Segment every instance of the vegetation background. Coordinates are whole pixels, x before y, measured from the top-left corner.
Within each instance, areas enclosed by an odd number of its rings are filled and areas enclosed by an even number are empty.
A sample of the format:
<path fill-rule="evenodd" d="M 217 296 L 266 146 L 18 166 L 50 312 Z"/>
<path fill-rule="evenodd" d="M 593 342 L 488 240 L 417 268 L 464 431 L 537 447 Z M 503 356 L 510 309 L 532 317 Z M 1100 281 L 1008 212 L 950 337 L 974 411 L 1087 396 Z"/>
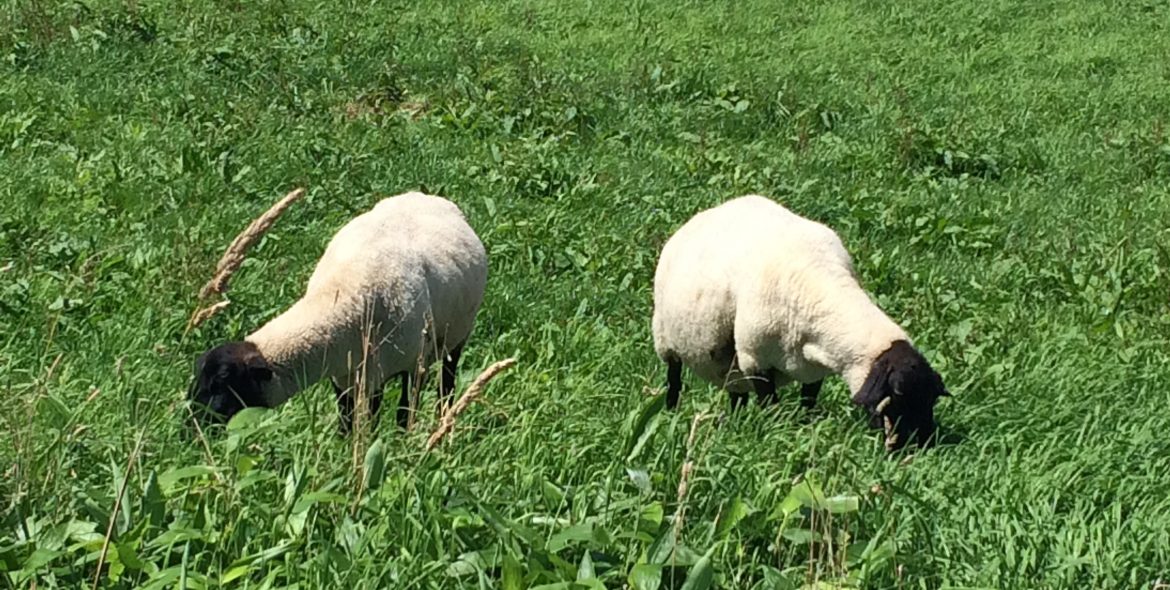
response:
<path fill-rule="evenodd" d="M 0 526 L 0 588 L 107 588 L 1165 588 L 1170 575 L 1170 352 L 1170 224 L 1170 3 L 1165 0 L 981 2 L 460 1 L 6 0 L 0 8 Z M 955 393 L 937 411 L 950 443 L 906 461 L 886 458 L 837 379 L 828 383 L 817 415 L 799 412 L 793 391 L 775 413 L 754 408 L 720 421 L 727 397 L 692 379 L 677 414 L 659 408 L 664 371 L 653 354 L 649 330 L 652 270 L 663 240 L 695 212 L 748 191 L 766 194 L 841 231 L 875 300 L 908 329 Z M 192 438 L 181 403 L 195 355 L 215 343 L 243 336 L 296 298 L 330 234 L 380 197 L 413 189 L 446 194 L 463 208 L 491 251 L 490 291 L 462 368 L 461 387 L 493 360 L 515 355 L 518 366 L 494 382 L 437 452 L 420 452 L 434 421 L 430 412 L 406 435 L 385 420 L 376 438 L 337 438 L 332 394 L 319 385 L 275 412 L 246 412 L 219 437 Z M 309 190 L 265 239 L 234 280 L 230 308 L 184 336 L 196 293 L 229 240 L 278 196 L 298 185 Z M 690 460 L 687 489 L 680 502 L 680 475 Z"/>

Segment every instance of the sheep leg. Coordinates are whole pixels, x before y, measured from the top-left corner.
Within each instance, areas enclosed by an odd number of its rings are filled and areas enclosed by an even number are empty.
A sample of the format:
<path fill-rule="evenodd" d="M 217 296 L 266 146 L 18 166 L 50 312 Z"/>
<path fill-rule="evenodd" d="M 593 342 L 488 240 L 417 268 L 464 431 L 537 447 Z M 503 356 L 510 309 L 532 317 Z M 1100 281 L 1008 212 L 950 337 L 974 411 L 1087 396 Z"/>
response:
<path fill-rule="evenodd" d="M 672 410 L 677 407 L 682 386 L 681 379 L 682 363 L 678 360 L 667 360 L 667 382 L 666 407 Z"/>
<path fill-rule="evenodd" d="M 804 408 L 812 410 L 816 404 L 818 396 L 823 384 L 823 379 L 814 382 L 802 384 L 800 391 L 801 404 Z"/>
<path fill-rule="evenodd" d="M 754 389 L 757 395 L 759 406 L 764 407 L 769 406 L 775 402 L 777 398 L 775 381 L 770 374 L 765 373 L 754 376 L 751 380 Z"/>
<path fill-rule="evenodd" d="M 349 391 L 342 389 L 335 380 L 331 379 L 330 382 L 334 390 L 337 402 L 339 414 L 338 434 L 343 437 L 348 435 L 352 431 L 353 423 L 353 415 L 354 405 L 353 398 Z"/>
<path fill-rule="evenodd" d="M 401 393 L 396 416 L 396 420 L 398 427 L 404 430 L 408 428 L 410 416 L 410 396 L 412 376 L 411 371 L 405 371 L 400 374 L 401 380 Z"/>
<path fill-rule="evenodd" d="M 730 398 L 730 405 L 733 412 L 738 410 L 746 406 L 748 399 L 748 393 L 733 393 L 735 392 L 729 394 Z"/>
<path fill-rule="evenodd" d="M 382 402 L 383 393 L 386 383 L 382 383 L 383 386 L 369 392 L 368 409 L 369 407 L 369 419 L 371 426 L 371 432 L 376 432 L 378 426 L 380 422 L 380 410 Z"/>
<path fill-rule="evenodd" d="M 439 403 L 440 411 L 444 411 L 448 404 L 455 389 L 457 370 L 463 347 L 462 342 L 447 353 L 443 361 L 442 372 L 440 383 L 439 398 Z"/>

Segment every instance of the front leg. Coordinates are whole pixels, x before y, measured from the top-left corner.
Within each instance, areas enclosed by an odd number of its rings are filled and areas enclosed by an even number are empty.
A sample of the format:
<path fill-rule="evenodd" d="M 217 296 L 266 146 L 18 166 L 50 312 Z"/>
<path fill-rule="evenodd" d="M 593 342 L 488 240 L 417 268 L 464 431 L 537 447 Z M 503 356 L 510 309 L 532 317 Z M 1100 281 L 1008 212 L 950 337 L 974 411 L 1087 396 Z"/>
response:
<path fill-rule="evenodd" d="M 802 384 L 800 391 L 801 405 L 806 409 L 813 409 L 816 405 L 818 396 L 823 384 L 823 379 L 814 382 Z"/>
<path fill-rule="evenodd" d="M 353 398 L 349 390 L 342 389 L 334 379 L 329 379 L 335 393 L 339 415 L 338 434 L 343 437 L 348 436 L 352 430 L 353 426 L 353 413 L 354 405 Z"/>
<path fill-rule="evenodd" d="M 750 377 L 759 402 L 760 407 L 766 407 L 771 405 L 776 402 L 777 398 L 776 391 L 776 384 L 775 380 L 770 373 L 764 373 Z"/>
<path fill-rule="evenodd" d="M 411 388 L 412 374 L 409 370 L 401 373 L 401 393 L 397 411 L 396 420 L 398 427 L 404 430 L 408 429 L 411 411 L 410 402 L 410 394 Z"/>
<path fill-rule="evenodd" d="M 748 399 L 748 394 L 740 392 L 729 392 L 730 404 L 732 412 L 737 411 L 746 406 Z"/>

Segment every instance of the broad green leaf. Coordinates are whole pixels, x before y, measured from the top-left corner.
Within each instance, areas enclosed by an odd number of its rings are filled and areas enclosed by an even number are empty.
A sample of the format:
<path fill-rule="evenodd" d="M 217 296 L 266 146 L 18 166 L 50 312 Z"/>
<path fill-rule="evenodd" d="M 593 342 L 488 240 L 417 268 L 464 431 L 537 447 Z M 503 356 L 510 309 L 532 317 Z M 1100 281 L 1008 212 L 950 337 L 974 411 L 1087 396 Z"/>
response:
<path fill-rule="evenodd" d="M 568 527 L 559 531 L 550 538 L 546 545 L 546 550 L 552 553 L 558 553 L 567 546 L 575 542 L 585 541 L 589 541 L 593 539 L 593 524 L 586 522 Z"/>
<path fill-rule="evenodd" d="M 114 548 L 118 554 L 120 562 L 128 569 L 136 571 L 141 570 L 147 566 L 139 557 L 131 543 L 127 542 L 114 543 Z"/>
<path fill-rule="evenodd" d="M 364 461 L 364 488 L 368 494 L 378 489 L 382 484 L 385 473 L 385 448 L 380 437 L 367 450 Z"/>
<path fill-rule="evenodd" d="M 229 567 L 233 568 L 241 566 L 261 564 L 281 556 L 293 548 L 297 544 L 293 541 L 284 541 L 274 546 L 235 560 Z"/>
<path fill-rule="evenodd" d="M 291 469 L 286 477 L 284 496 L 285 505 L 290 507 L 293 506 L 303 492 L 308 479 L 303 468 L 295 468 Z"/>
<path fill-rule="evenodd" d="M 596 578 L 596 575 L 592 559 L 589 551 L 584 551 L 578 570 L 576 579 L 579 581 L 587 580 Z"/>
<path fill-rule="evenodd" d="M 664 516 L 664 509 L 662 503 L 656 501 L 644 506 L 641 511 L 639 517 L 640 521 L 640 525 L 650 525 L 651 528 L 656 530 L 663 520 Z"/>
<path fill-rule="evenodd" d="M 823 491 L 819 485 L 812 479 L 806 478 L 794 486 L 790 492 L 789 496 L 799 501 L 802 506 L 813 509 L 823 509 L 826 503 L 826 499 Z"/>
<path fill-rule="evenodd" d="M 119 509 L 116 515 L 116 526 L 114 532 L 117 535 L 121 535 L 130 529 L 132 524 L 131 519 L 132 505 L 130 502 L 130 486 L 126 484 L 122 471 L 117 462 L 111 461 L 112 485 L 112 497 L 117 498 L 121 496 L 119 500 Z"/>
<path fill-rule="evenodd" d="M 315 504 L 322 503 L 334 503 L 343 504 L 347 501 L 345 497 L 335 493 L 327 492 L 314 492 L 304 495 L 296 502 L 290 512 L 290 514 L 299 514 L 306 511 Z"/>
<path fill-rule="evenodd" d="M 523 590 L 523 585 L 524 573 L 522 565 L 510 554 L 505 553 L 502 559 L 502 576 L 501 585 L 503 590 Z"/>
<path fill-rule="evenodd" d="M 238 476 L 243 477 L 250 473 L 255 466 L 261 461 L 261 457 L 253 455 L 242 454 L 238 456 L 235 465 L 236 471 Z"/>
<path fill-rule="evenodd" d="M 261 423 L 265 417 L 269 415 L 270 409 L 261 407 L 247 407 L 236 413 L 228 422 L 226 429 L 229 432 L 240 432 L 248 430 Z"/>
<path fill-rule="evenodd" d="M 650 493 L 652 490 L 650 478 L 648 472 L 643 469 L 635 469 L 626 467 L 626 471 L 630 479 L 639 490 L 644 493 Z"/>
<path fill-rule="evenodd" d="M 21 567 L 28 572 L 34 572 L 38 570 L 42 567 L 48 564 L 58 557 L 65 554 L 63 551 L 58 551 L 39 548 L 32 552 Z"/>
<path fill-rule="evenodd" d="M 847 513 L 856 512 L 859 508 L 859 498 L 854 495 L 836 495 L 825 500 L 825 508 L 831 513 Z"/>
<path fill-rule="evenodd" d="M 482 517 L 487 522 L 500 532 L 508 531 L 515 535 L 524 542 L 529 545 L 538 545 L 539 541 L 539 536 L 536 532 L 519 522 L 506 518 L 490 506 L 477 500 L 473 500 Z"/>
<path fill-rule="evenodd" d="M 158 527 L 162 525 L 165 514 L 165 501 L 155 472 L 151 471 L 148 476 L 142 495 L 141 500 L 140 516 L 146 520 L 152 526 Z"/>
<path fill-rule="evenodd" d="M 734 497 L 732 501 L 723 508 L 718 518 L 714 536 L 716 540 L 720 540 L 726 537 L 731 530 L 745 517 L 749 514 L 751 510 L 745 502 L 739 497 Z"/>
<path fill-rule="evenodd" d="M 799 510 L 802 504 L 799 498 L 790 493 L 777 505 L 769 515 L 767 519 L 769 521 L 775 520 L 779 518 L 786 518 Z"/>
<path fill-rule="evenodd" d="M 162 533 L 157 537 L 146 544 L 149 548 L 164 546 L 195 540 L 201 540 L 204 538 L 203 534 L 200 530 L 191 528 L 172 528 Z"/>
<path fill-rule="evenodd" d="M 641 410 L 633 420 L 625 447 L 626 463 L 631 462 L 638 454 L 657 428 L 659 423 L 658 419 L 665 406 L 665 395 L 657 395 L 652 398 Z"/>
<path fill-rule="evenodd" d="M 158 484 L 162 489 L 164 494 L 169 496 L 179 482 L 187 479 L 198 478 L 212 474 L 216 472 L 216 468 L 205 465 L 198 465 L 173 469 L 166 472 L 158 477 Z"/>
<path fill-rule="evenodd" d="M 225 585 L 249 573 L 251 566 L 247 565 L 242 565 L 231 568 L 226 572 L 223 575 L 220 579 L 220 584 Z"/>
<path fill-rule="evenodd" d="M 691 569 L 686 580 L 682 586 L 682 590 L 706 590 L 712 586 L 714 575 L 713 567 L 711 560 L 716 546 L 712 546 L 694 565 Z"/>
<path fill-rule="evenodd" d="M 657 564 L 642 563 L 634 566 L 631 570 L 627 580 L 632 590 L 658 590 L 661 584 L 662 570 L 662 566 Z"/>
<path fill-rule="evenodd" d="M 542 483 L 542 492 L 546 500 L 547 501 L 555 506 L 559 506 L 565 500 L 565 493 L 557 486 L 545 479 Z"/>
<path fill-rule="evenodd" d="M 823 540 L 823 535 L 814 532 L 806 529 L 795 527 L 791 527 L 783 530 L 780 536 L 791 542 L 798 544 L 808 544 L 814 542 Z"/>

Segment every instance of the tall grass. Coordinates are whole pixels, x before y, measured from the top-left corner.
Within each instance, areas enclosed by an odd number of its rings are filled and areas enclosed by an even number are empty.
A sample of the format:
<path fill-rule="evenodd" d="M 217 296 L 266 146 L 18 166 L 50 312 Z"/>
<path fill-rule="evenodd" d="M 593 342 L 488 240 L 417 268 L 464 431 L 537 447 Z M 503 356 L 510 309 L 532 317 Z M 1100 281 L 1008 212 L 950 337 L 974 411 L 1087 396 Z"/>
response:
<path fill-rule="evenodd" d="M 767 3 L 649 2 L 250 3 L 217 0 L 49 3 L 24 0 L 0 16 L 0 495 L 0 587 L 705 588 L 1153 588 L 1170 578 L 1170 420 L 1166 413 L 1170 182 L 1170 78 L 1166 2 Z M 835 379 L 812 415 L 799 410 L 794 391 L 774 410 L 725 415 L 726 396 L 688 380 L 680 412 L 664 412 L 659 394 L 666 374 L 649 345 L 650 283 L 657 253 L 669 234 L 696 211 L 748 191 L 766 194 L 841 231 L 868 290 L 913 336 L 956 394 L 937 410 L 948 444 L 911 458 L 888 458 Z M 295 300 L 330 235 L 380 196 L 412 189 L 441 193 L 458 202 L 490 250 L 488 295 L 461 367 L 461 388 L 497 358 L 516 357 L 517 366 L 459 418 L 455 437 L 425 453 L 438 419 L 423 411 L 406 434 L 385 419 L 366 444 L 336 437 L 334 396 L 323 383 L 274 411 L 246 411 L 222 433 L 192 432 L 182 400 L 196 355 L 215 343 L 244 335 Z M 232 305 L 185 335 L 188 316 L 224 245 L 288 186 L 308 186 L 307 194 L 253 250 L 233 280 Z"/>

